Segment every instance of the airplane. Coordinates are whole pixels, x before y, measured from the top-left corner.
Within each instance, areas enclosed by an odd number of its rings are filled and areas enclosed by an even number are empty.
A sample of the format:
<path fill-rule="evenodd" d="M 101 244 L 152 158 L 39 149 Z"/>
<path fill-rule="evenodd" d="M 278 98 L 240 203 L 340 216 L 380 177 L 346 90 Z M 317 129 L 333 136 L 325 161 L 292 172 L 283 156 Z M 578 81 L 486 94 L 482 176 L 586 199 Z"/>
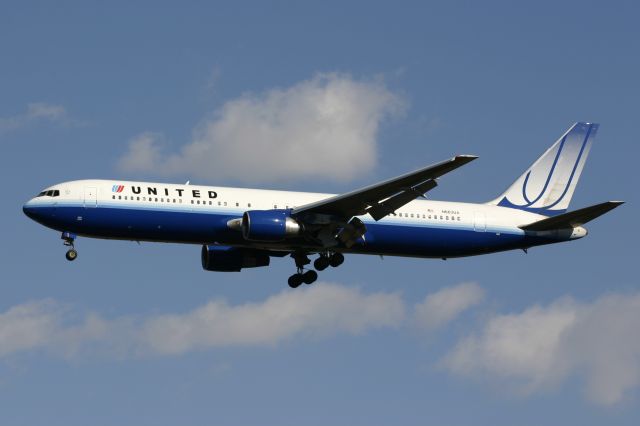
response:
<path fill-rule="evenodd" d="M 436 187 L 442 176 L 476 159 L 474 155 L 458 155 L 445 161 L 341 195 L 316 193 L 237 188 L 105 180 L 80 180 L 61 183 L 46 188 L 23 206 L 24 213 L 36 222 L 60 232 L 65 245 L 70 247 L 65 257 L 72 262 L 78 255 L 74 243 L 77 236 L 105 239 L 196 244 L 201 245 L 201 263 L 204 270 L 227 272 L 269 265 L 272 257 L 290 256 L 295 261 L 296 271 L 287 281 L 292 289 L 316 281 L 319 271 L 342 264 L 346 253 L 445 259 L 520 249 L 526 252 L 531 247 L 579 239 L 588 234 L 583 225 L 620 205 L 623 201 L 610 201 L 568 212 L 567 210 L 599 126 L 595 123 L 579 122 L 573 125 L 499 197 L 483 204 L 426 200 L 426 193 Z M 312 269 L 308 267 L 311 255 L 316 255 Z"/>

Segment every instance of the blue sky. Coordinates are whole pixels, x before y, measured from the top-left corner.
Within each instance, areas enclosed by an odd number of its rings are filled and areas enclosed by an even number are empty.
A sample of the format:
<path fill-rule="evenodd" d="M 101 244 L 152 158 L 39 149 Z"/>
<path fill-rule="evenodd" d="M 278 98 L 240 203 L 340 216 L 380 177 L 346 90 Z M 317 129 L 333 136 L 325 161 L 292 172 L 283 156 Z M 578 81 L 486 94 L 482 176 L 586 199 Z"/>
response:
<path fill-rule="evenodd" d="M 640 73 L 638 7 L 631 2 L 439 3 L 411 2 L 236 2 L 227 4 L 150 2 L 6 2 L 0 15 L 0 172 L 3 183 L 4 244 L 0 249 L 0 419 L 3 424 L 99 425 L 250 424 L 538 424 L 542 423 L 637 424 L 639 420 L 640 356 L 640 294 L 637 275 L 637 126 Z M 517 252 L 446 261 L 350 256 L 341 268 L 326 271 L 314 286 L 292 292 L 285 284 L 294 267 L 289 260 L 275 260 L 271 267 L 231 275 L 201 271 L 198 247 L 80 239 L 78 261 L 67 263 L 59 236 L 24 217 L 21 204 L 51 183 L 84 178 L 138 179 L 342 192 L 462 153 L 477 154 L 480 159 L 442 179 L 432 198 L 483 202 L 497 196 L 574 121 L 596 121 L 602 125 L 572 202 L 574 208 L 616 198 L 628 203 L 590 225 L 590 237 L 571 243 Z M 324 127 L 305 108 L 323 100 L 350 119 Z M 189 153 L 190 146 L 206 147 L 203 158 Z M 339 154 L 344 161 L 309 162 Z M 242 156 L 258 152 L 264 162 Z"/>

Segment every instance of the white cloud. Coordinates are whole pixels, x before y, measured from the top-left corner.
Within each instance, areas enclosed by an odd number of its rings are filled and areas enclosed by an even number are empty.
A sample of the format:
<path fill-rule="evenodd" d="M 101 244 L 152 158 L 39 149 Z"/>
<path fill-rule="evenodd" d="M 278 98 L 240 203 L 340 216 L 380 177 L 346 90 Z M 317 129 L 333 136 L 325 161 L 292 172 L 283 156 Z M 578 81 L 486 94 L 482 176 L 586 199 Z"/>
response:
<path fill-rule="evenodd" d="M 260 94 L 249 93 L 227 102 L 194 130 L 193 139 L 177 153 L 163 157 L 159 153 L 157 138 L 151 138 L 148 143 L 141 144 L 138 137 L 132 141 L 128 152 L 120 159 L 119 166 L 125 172 L 159 173 L 166 175 L 184 174 L 205 179 L 234 179 L 246 182 L 280 181 L 288 179 L 321 177 L 339 181 L 348 180 L 373 168 L 377 159 L 377 135 L 382 121 L 387 117 L 400 113 L 404 108 L 404 101 L 377 80 L 356 80 L 348 75 L 330 73 L 318 75 L 287 88 L 272 89 Z"/>
<path fill-rule="evenodd" d="M 484 297 L 484 291 L 477 283 L 463 283 L 458 285 L 444 288 L 434 293 L 430 294 L 420 303 L 415 306 L 415 320 L 419 326 L 428 330 L 433 330 L 441 327 L 453 320 L 464 311 L 473 306 L 481 302 Z"/>
<path fill-rule="evenodd" d="M 76 351 L 81 343 L 101 338 L 106 330 L 106 323 L 94 315 L 86 315 L 79 324 L 68 325 L 67 311 L 64 306 L 52 300 L 30 302 L 12 307 L 5 312 L 0 314 L 0 356 L 5 356 L 17 352 L 36 349 L 48 349 L 68 355 Z"/>
<path fill-rule="evenodd" d="M 76 122 L 70 118 L 66 110 L 62 105 L 50 104 L 42 102 L 36 102 L 27 104 L 27 109 L 24 113 L 8 117 L 0 117 L 0 131 L 7 131 L 14 130 L 34 124 L 42 121 L 46 121 L 57 124 L 68 125 Z"/>
<path fill-rule="evenodd" d="M 36 119 L 40 118 L 47 119 L 53 121 L 59 121 L 65 119 L 67 116 L 67 111 L 63 106 L 59 105 L 54 105 L 41 102 L 27 104 L 27 111 L 26 116 L 30 119 Z"/>
<path fill-rule="evenodd" d="M 52 301 L 38 301 L 12 307 L 0 315 L 0 355 L 4 355 L 23 350 L 31 349 L 39 346 L 46 345 L 49 341 L 53 331 L 56 327 L 55 323 L 57 316 Z"/>
<path fill-rule="evenodd" d="M 130 140 L 128 154 L 121 158 L 119 165 L 124 170 L 134 170 L 138 169 L 147 170 L 152 170 L 161 163 L 161 150 L 158 141 L 161 137 L 159 133 L 145 132 Z"/>
<path fill-rule="evenodd" d="M 462 339 L 443 362 L 449 370 L 459 375 L 480 375 L 499 378 L 522 385 L 524 391 L 531 392 L 557 385 L 573 374 L 584 374 L 586 381 L 586 395 L 598 404 L 611 405 L 621 401 L 626 393 L 640 385 L 640 341 L 637 337 L 637 331 L 640 327 L 640 293 L 629 295 L 610 295 L 602 297 L 591 303 L 580 303 L 568 298 L 559 300 L 547 306 L 533 306 L 520 313 L 505 315 L 497 315 L 487 321 L 480 333 Z"/>
<path fill-rule="evenodd" d="M 108 319 L 93 313 L 74 312 L 71 308 L 52 300 L 35 301 L 11 307 L 0 314 L 0 358 L 27 352 L 42 351 L 65 357 L 91 353 L 101 356 L 129 357 L 133 356 L 176 355 L 213 348 L 245 346 L 272 346 L 298 338 L 325 338 L 340 334 L 356 335 L 378 329 L 419 326 L 431 330 L 444 326 L 483 299 L 484 291 L 475 284 L 462 284 L 437 291 L 415 306 L 412 317 L 406 317 L 407 305 L 398 293 L 364 293 L 360 290 L 335 284 L 321 283 L 293 291 L 287 290 L 259 302 L 232 304 L 218 298 L 185 313 L 162 314 L 145 317 L 124 316 Z M 640 324 L 640 293 L 603 296 L 591 303 L 581 303 L 569 298 L 560 299 L 545 306 L 533 306 L 518 313 L 495 315 L 488 318 L 477 332 L 462 338 L 442 361 L 446 369 L 457 375 L 481 377 L 516 386 L 527 394 L 558 386 L 571 377 L 584 378 L 586 397 L 599 404 L 612 406 L 640 387 L 640 340 L 636 337 Z"/>
<path fill-rule="evenodd" d="M 101 353 L 125 355 L 181 354 L 190 351 L 214 347 L 274 345 L 299 336 L 324 337 L 340 333 L 359 334 L 372 329 L 400 326 L 404 319 L 404 305 L 399 295 L 394 293 L 363 294 L 360 290 L 324 283 L 293 291 L 284 291 L 261 302 L 231 305 L 222 300 L 214 300 L 187 313 L 158 315 L 142 319 L 126 316 L 108 320 L 95 314 L 71 315 L 64 306 L 51 300 L 32 302 L 12 307 L 0 315 L 0 357 L 27 351 L 42 350 L 66 356 L 72 356 L 83 350 L 101 349 Z"/>
<path fill-rule="evenodd" d="M 187 314 L 165 315 L 147 320 L 142 328 L 142 345 L 157 353 L 181 353 L 198 348 L 240 345 L 272 345 L 297 336 L 325 336 L 340 333 L 358 334 L 373 328 L 398 326 L 404 319 L 404 305 L 399 295 L 382 293 L 366 295 L 357 290 L 337 285 L 323 284 L 299 291 L 286 291 L 271 297 L 262 302 L 231 306 L 223 301 L 213 301 Z"/>

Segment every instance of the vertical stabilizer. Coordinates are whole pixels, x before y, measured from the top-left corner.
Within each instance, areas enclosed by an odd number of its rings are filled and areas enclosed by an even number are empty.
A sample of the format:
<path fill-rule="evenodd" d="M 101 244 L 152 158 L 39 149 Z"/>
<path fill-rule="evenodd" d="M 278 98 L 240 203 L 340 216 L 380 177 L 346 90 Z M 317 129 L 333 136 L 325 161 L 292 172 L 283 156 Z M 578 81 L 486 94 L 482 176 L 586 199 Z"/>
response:
<path fill-rule="evenodd" d="M 489 203 L 505 207 L 515 208 L 551 216 L 566 212 L 577 184 L 599 125 L 593 123 L 577 122 L 559 139 L 518 179 L 500 196 Z"/>

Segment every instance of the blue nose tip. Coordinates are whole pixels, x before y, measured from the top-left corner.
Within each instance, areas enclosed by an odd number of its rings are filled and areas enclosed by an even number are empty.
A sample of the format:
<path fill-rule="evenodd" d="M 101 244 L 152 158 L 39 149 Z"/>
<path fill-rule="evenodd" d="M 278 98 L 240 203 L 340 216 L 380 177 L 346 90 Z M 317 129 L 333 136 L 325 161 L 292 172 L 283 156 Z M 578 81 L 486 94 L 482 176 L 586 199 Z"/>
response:
<path fill-rule="evenodd" d="M 28 202 L 23 205 L 23 211 L 25 215 L 32 219 L 34 219 L 34 209 L 32 205 L 30 205 L 30 202 Z"/>

